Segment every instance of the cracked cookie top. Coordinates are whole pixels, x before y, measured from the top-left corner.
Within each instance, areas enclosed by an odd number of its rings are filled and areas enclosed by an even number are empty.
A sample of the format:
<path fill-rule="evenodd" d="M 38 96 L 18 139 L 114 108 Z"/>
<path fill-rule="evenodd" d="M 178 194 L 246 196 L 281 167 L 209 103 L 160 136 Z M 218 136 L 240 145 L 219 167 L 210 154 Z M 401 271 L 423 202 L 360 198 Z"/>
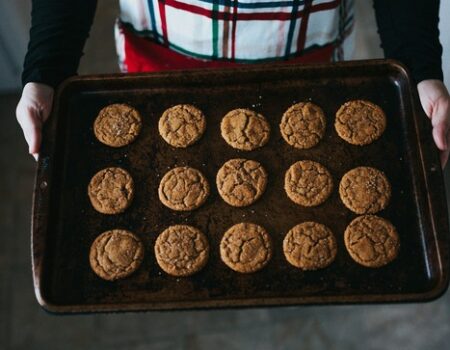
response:
<path fill-rule="evenodd" d="M 314 222 L 304 222 L 297 225 L 290 230 L 285 237 L 283 243 L 283 251 L 288 262 L 294 266 L 303 270 L 315 270 L 324 268 L 332 263 L 336 257 L 337 249 L 336 239 L 330 229 L 324 225 Z"/>
<path fill-rule="evenodd" d="M 342 178 L 339 187 L 339 193 L 342 201 L 347 208 L 358 214 L 374 214 L 381 210 L 386 208 L 389 202 L 391 194 L 391 187 L 389 182 L 384 173 L 381 171 L 371 167 L 357 167 L 347 172 Z"/>
<path fill-rule="evenodd" d="M 297 204 L 308 207 L 316 206 L 324 202 L 331 194 L 333 187 L 333 181 L 331 175 L 327 169 L 319 163 L 308 160 L 303 160 L 295 163 L 289 168 L 285 175 L 285 182 L 284 187 L 287 194 L 290 199 Z"/>
<path fill-rule="evenodd" d="M 112 281 L 126 277 L 138 269 L 144 257 L 144 248 L 139 238 L 127 230 L 116 229 L 104 232 L 95 239 L 91 246 L 89 258 L 91 268 L 101 278 L 107 280 Z"/>
<path fill-rule="evenodd" d="M 103 108 L 95 120 L 94 125 L 94 133 L 97 139 L 104 144 L 113 147 L 121 147 L 129 144 L 134 141 L 140 132 L 142 125 L 141 116 L 137 110 L 125 104 L 113 104 Z"/>
<path fill-rule="evenodd" d="M 250 151 L 262 147 L 268 142 L 270 134 L 270 126 L 264 116 L 248 109 L 236 109 L 227 113 L 223 118 L 221 122 L 221 134 L 225 141 L 232 147 L 241 150 Z"/>
<path fill-rule="evenodd" d="M 272 243 L 269 235 L 263 227 L 252 223 L 240 223 L 233 226 L 226 231 L 220 243 L 220 253 L 222 261 L 230 268 L 235 271 L 243 273 L 250 273 L 258 271 L 264 267 L 272 257 Z"/>
<path fill-rule="evenodd" d="M 92 178 L 88 186 L 88 193 L 92 206 L 99 212 L 105 214 L 117 214 L 126 210 L 130 205 L 134 195 L 134 186 L 133 179 L 127 171 L 118 167 L 110 167 L 99 171 Z"/>
<path fill-rule="evenodd" d="M 160 267 L 167 273 L 173 276 L 189 276 L 201 270 L 207 263 L 209 255 L 209 245 L 206 236 L 199 230 L 191 226 L 185 225 L 175 225 L 169 227 L 160 234 L 157 239 L 155 245 L 155 256 Z"/>
<path fill-rule="evenodd" d="M 336 114 L 335 124 L 335 128 L 339 136 L 346 141 L 351 144 L 360 146 L 370 144 L 382 135 L 386 127 L 386 119 L 385 114 L 381 108 L 375 104 L 368 101 L 360 100 L 353 100 L 346 103 L 340 107 Z"/>
<path fill-rule="evenodd" d="M 265 170 L 259 162 L 253 160 L 241 159 L 232 159 L 223 164 L 217 174 L 216 181 L 219 193 L 225 202 L 232 206 L 239 207 L 247 206 L 255 202 L 262 195 L 265 190 L 267 182 L 267 174 Z"/>
<path fill-rule="evenodd" d="M 167 172 L 161 180 L 158 191 L 161 202 L 166 206 L 171 209 L 179 211 L 187 211 L 195 209 L 201 206 L 206 200 L 210 192 L 209 184 L 201 172 L 196 169 L 189 167 L 177 167 Z"/>
<path fill-rule="evenodd" d="M 373 268 L 380 267 L 389 263 L 397 257 L 400 245 L 398 234 L 394 226 L 387 220 L 377 216 L 371 215 L 365 215 L 358 217 L 351 222 L 346 229 L 344 235 L 344 240 L 347 250 L 352 258 L 358 263 L 364 266 Z"/>
<path fill-rule="evenodd" d="M 313 147 L 321 140 L 324 135 L 326 126 L 326 120 L 322 109 L 318 106 L 310 102 L 306 102 L 304 103 L 298 103 L 290 107 L 283 115 L 280 125 L 280 129 L 282 136 L 287 143 L 292 146 L 299 149 L 307 149 Z"/>
<path fill-rule="evenodd" d="M 185 148 L 196 142 L 204 133 L 206 126 L 206 120 L 204 114 L 197 108 L 191 105 L 186 104 L 182 104 L 171 107 L 164 112 L 161 117 L 158 124 L 159 132 L 162 137 L 166 142 L 174 147 L 181 148 Z"/>

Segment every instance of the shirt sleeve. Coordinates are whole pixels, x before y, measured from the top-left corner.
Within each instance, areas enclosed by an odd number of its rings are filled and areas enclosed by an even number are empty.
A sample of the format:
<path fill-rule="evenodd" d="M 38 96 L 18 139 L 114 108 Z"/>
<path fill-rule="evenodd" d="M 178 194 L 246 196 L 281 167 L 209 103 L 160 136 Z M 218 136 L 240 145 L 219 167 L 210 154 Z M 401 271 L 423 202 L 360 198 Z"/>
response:
<path fill-rule="evenodd" d="M 27 53 L 25 57 L 22 78 L 23 85 L 29 82 L 39 82 L 55 87 L 66 78 L 76 74 L 84 45 L 91 27 L 97 4 L 97 0 L 33 0 L 32 5 L 30 37 Z"/>
<path fill-rule="evenodd" d="M 386 58 L 391 58 L 399 60 L 407 66 L 411 72 L 413 77 L 417 83 L 426 79 L 436 79 L 443 80 L 442 63 L 442 47 L 439 41 L 439 31 L 438 27 L 439 15 L 439 0 L 374 0 L 374 5 L 378 29 Z"/>

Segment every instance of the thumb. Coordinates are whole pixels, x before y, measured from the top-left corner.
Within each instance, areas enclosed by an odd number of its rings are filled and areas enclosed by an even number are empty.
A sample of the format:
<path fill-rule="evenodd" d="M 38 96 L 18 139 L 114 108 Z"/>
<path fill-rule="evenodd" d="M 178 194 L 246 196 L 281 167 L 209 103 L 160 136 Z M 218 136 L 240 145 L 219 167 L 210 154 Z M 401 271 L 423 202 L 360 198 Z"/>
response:
<path fill-rule="evenodd" d="M 448 130 L 448 126 L 445 125 L 445 123 L 439 123 L 433 127 L 432 133 L 435 143 L 439 150 L 444 151 L 448 149 L 448 142 L 447 138 Z"/>
<path fill-rule="evenodd" d="M 41 142 L 41 132 L 42 124 L 41 117 L 39 112 L 32 108 L 21 108 L 19 107 L 17 111 L 17 119 L 23 131 L 23 133 L 29 148 L 29 152 L 37 161 L 37 158 Z"/>
<path fill-rule="evenodd" d="M 443 151 L 448 149 L 448 138 L 447 136 L 449 131 L 450 117 L 448 101 L 438 100 L 433 109 L 433 114 L 431 118 L 431 122 L 433 127 L 433 137 L 436 144 L 439 149 Z"/>

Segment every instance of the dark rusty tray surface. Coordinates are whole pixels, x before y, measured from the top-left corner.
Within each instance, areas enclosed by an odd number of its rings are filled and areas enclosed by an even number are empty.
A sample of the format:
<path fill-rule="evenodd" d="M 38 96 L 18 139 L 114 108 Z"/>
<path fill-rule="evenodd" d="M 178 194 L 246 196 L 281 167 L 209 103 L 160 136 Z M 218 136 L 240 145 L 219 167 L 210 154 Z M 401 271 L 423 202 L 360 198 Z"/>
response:
<path fill-rule="evenodd" d="M 72 78 L 60 86 L 52 115 L 44 130 L 44 140 L 36 178 L 33 213 L 32 244 L 34 282 L 38 303 L 51 312 L 83 312 L 336 303 L 382 302 L 431 300 L 442 294 L 448 286 L 449 234 L 445 192 L 437 152 L 431 137 L 429 122 L 419 106 L 416 91 L 406 70 L 394 61 L 376 60 L 320 65 L 287 65 L 255 66 L 239 69 L 166 72 L 153 74 L 92 76 Z M 341 176 L 351 168 L 362 165 L 373 166 L 384 171 L 392 184 L 393 193 L 390 205 L 378 215 L 390 220 L 398 229 L 402 247 L 397 260 L 382 268 L 370 269 L 356 264 L 347 253 L 343 240 L 344 227 L 357 216 L 344 207 L 339 198 L 337 187 Z M 206 233 L 212 248 L 209 263 L 200 273 L 188 278 L 174 278 L 163 273 L 156 263 L 153 248 L 157 236 L 167 226 L 180 223 L 191 224 Z M 130 277 L 116 282 L 107 282 L 98 278 L 89 267 L 88 254 L 91 243 L 102 231 L 118 227 L 132 230 L 144 241 L 146 256 L 140 269 Z M 251 221 L 262 225 L 270 232 L 274 245 L 274 257 L 265 269 L 253 274 L 242 275 L 232 271 L 221 262 L 218 248 L 221 237 L 227 228 L 240 221 Z M 332 228 L 338 243 L 338 254 L 335 262 L 326 269 L 313 272 L 303 272 L 286 263 L 282 250 L 282 241 L 287 231 L 297 223 L 313 219 Z M 268 189 L 258 202 L 246 208 L 232 208 L 221 199 L 215 186 L 215 175 L 225 160 L 237 157 L 255 159 L 263 164 L 269 175 Z M 387 129 L 379 140 L 365 147 L 352 146 L 340 139 L 334 129 L 334 115 L 340 105 L 350 99 L 367 99 L 381 106 L 387 114 Z M 161 177 L 169 168 L 186 165 L 200 169 L 211 183 L 211 194 L 205 205 L 193 212 L 173 212 L 158 201 L 157 188 Z M 302 208 L 289 200 L 283 190 L 284 173 L 291 164 L 302 159 L 316 160 L 325 165 L 334 177 L 335 185 L 332 195 L 324 204 L 314 208 Z M 94 173 L 107 166 L 121 166 L 130 171 L 136 183 L 136 195 L 130 208 L 124 214 L 109 216 L 96 212 L 89 203 L 85 189 Z M 294 103 L 310 99 L 322 107 L 327 117 L 326 135 L 319 145 L 309 150 L 298 150 L 285 144 L 278 127 L 283 112 Z M 250 152 L 237 151 L 228 146 L 220 135 L 219 122 L 227 111 L 246 106 L 267 116 L 272 128 L 270 141 L 264 148 Z M 112 103 L 127 103 L 138 109 L 143 117 L 142 133 L 133 144 L 119 149 L 110 148 L 95 140 L 92 124 L 100 108 Z M 179 103 L 191 103 L 202 109 L 207 117 L 207 130 L 201 141 L 186 149 L 173 149 L 159 137 L 157 127 L 159 117 L 165 109 Z"/>

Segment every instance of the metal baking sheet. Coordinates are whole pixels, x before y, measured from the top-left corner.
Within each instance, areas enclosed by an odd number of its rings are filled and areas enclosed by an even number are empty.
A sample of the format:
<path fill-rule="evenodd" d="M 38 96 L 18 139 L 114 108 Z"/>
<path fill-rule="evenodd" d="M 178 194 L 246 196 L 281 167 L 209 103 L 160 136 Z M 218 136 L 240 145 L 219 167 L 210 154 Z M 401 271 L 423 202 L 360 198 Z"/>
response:
<path fill-rule="evenodd" d="M 414 85 L 405 68 L 395 61 L 375 60 L 318 65 L 274 65 L 246 66 L 240 69 L 176 71 L 150 74 L 86 76 L 71 78 L 59 88 L 51 117 L 44 129 L 44 140 L 36 177 L 32 224 L 32 255 L 35 289 L 38 302 L 47 310 L 58 313 L 312 304 L 413 301 L 432 300 L 447 289 L 449 278 L 449 231 L 444 185 L 437 152 L 432 139 L 429 122 L 420 107 Z M 385 267 L 374 269 L 362 267 L 351 259 L 344 246 L 343 233 L 348 223 L 357 216 L 345 208 L 339 198 L 337 187 L 343 173 L 357 166 L 373 166 L 384 171 L 392 184 L 393 192 L 389 207 L 378 214 L 394 223 L 399 233 L 402 245 L 397 259 Z M 167 226 L 182 223 L 198 227 L 207 235 L 211 248 L 210 260 L 202 271 L 192 277 L 178 278 L 167 276 L 157 265 L 153 249 L 156 238 Z M 88 255 L 91 243 L 101 232 L 115 228 L 129 229 L 140 237 L 145 245 L 146 255 L 140 269 L 128 278 L 113 282 L 103 281 L 90 270 Z M 226 229 L 242 220 L 264 225 L 274 241 L 274 257 L 264 269 L 253 274 L 243 275 L 230 270 L 219 258 L 219 242 Z M 282 253 L 282 241 L 289 228 L 306 220 L 318 221 L 331 228 L 338 241 L 337 259 L 327 269 L 304 273 L 287 263 Z M 267 190 L 255 204 L 245 208 L 232 208 L 221 199 L 215 186 L 215 174 L 226 160 L 237 157 L 254 159 L 263 164 L 269 175 Z M 339 138 L 334 129 L 334 116 L 340 105 L 351 99 L 367 99 L 381 106 L 387 114 L 387 129 L 379 140 L 365 147 L 350 145 Z M 304 209 L 290 201 L 283 191 L 284 174 L 291 164 L 304 158 L 323 163 L 333 175 L 335 186 L 331 197 L 321 206 Z M 191 212 L 175 212 L 163 206 L 158 199 L 157 189 L 161 178 L 170 168 L 185 165 L 195 167 L 205 174 L 211 186 L 211 194 L 204 206 Z M 92 208 L 87 195 L 87 185 L 96 171 L 109 166 L 122 166 L 134 177 L 136 192 L 133 204 L 122 214 L 109 216 L 98 213 Z M 283 112 L 294 103 L 309 100 L 321 106 L 327 117 L 326 135 L 317 146 L 308 150 L 296 150 L 283 141 L 278 126 Z M 251 152 L 238 151 L 228 146 L 220 135 L 220 120 L 227 112 L 235 108 L 251 108 L 265 115 L 273 129 L 267 146 Z M 138 109 L 143 118 L 143 128 L 135 143 L 115 150 L 95 140 L 92 125 L 100 109 L 111 103 L 126 103 Z M 179 103 L 193 104 L 203 110 L 207 119 L 207 130 L 199 142 L 187 149 L 174 149 L 163 141 L 157 130 L 158 119 L 165 109 Z"/>

